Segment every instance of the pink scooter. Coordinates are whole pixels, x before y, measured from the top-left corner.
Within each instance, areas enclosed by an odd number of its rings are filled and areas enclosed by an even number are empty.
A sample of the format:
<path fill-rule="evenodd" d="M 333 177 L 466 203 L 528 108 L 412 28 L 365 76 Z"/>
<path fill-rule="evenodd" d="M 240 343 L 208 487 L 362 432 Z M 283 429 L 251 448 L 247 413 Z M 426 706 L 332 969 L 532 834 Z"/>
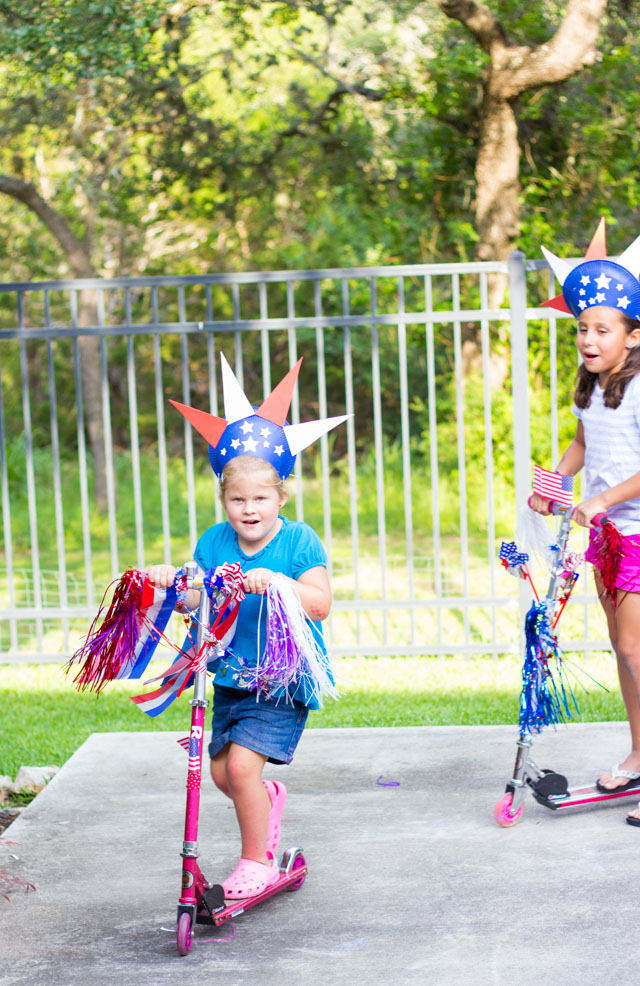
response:
<path fill-rule="evenodd" d="M 640 780 L 623 790 L 601 791 L 594 784 L 570 789 L 566 777 L 552 770 L 539 768 L 531 758 L 532 736 L 529 730 L 521 730 L 517 743 L 517 750 L 513 775 L 506 786 L 506 791 L 494 806 L 494 817 L 500 827 L 510 827 L 519 822 L 524 810 L 524 803 L 527 787 L 539 804 L 554 811 L 602 803 L 620 799 L 640 796 Z M 554 502 L 554 514 L 562 516 L 556 540 L 556 558 L 545 599 L 551 623 L 558 610 L 557 588 L 563 568 L 564 554 L 566 550 L 571 522 L 571 510 L 566 510 Z M 604 513 L 593 517 L 592 526 L 601 527 L 612 522 Z"/>
<path fill-rule="evenodd" d="M 184 837 L 182 852 L 182 891 L 177 908 L 177 948 L 180 955 L 187 955 L 191 949 L 195 924 L 219 926 L 283 890 L 295 891 L 301 887 L 307 875 L 307 867 L 303 851 L 296 847 L 285 850 L 279 864 L 280 875 L 277 881 L 255 897 L 225 902 L 222 885 L 208 883 L 198 864 L 198 826 L 204 738 L 205 709 L 210 705 L 206 697 L 206 671 L 195 672 L 194 695 L 190 702 L 192 707 Z M 200 602 L 197 647 L 198 654 L 207 639 L 210 616 L 210 601 L 201 579 L 196 576 L 197 566 L 193 562 L 186 564 L 188 588 L 200 589 Z"/>

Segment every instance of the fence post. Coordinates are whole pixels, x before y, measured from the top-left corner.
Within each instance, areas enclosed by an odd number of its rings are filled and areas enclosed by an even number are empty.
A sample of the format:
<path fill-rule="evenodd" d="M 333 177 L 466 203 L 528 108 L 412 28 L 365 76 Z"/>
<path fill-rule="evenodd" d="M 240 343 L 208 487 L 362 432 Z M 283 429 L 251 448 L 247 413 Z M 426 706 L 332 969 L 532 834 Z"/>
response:
<path fill-rule="evenodd" d="M 516 251 L 509 254 L 511 370 L 512 382 L 512 406 L 514 462 L 514 478 L 516 515 L 531 493 L 531 456 L 530 433 L 529 383 L 525 257 L 522 252 Z M 521 635 L 523 640 L 525 616 L 530 604 L 530 594 L 525 581 L 519 580 L 519 600 Z"/>

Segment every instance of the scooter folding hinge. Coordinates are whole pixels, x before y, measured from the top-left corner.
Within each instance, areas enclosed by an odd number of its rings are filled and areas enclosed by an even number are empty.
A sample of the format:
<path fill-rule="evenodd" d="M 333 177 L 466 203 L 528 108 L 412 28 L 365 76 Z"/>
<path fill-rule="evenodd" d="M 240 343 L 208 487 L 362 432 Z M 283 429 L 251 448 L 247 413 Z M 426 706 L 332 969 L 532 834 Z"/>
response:
<path fill-rule="evenodd" d="M 184 841 L 182 851 L 180 855 L 184 858 L 198 858 L 197 844 L 196 842 Z"/>

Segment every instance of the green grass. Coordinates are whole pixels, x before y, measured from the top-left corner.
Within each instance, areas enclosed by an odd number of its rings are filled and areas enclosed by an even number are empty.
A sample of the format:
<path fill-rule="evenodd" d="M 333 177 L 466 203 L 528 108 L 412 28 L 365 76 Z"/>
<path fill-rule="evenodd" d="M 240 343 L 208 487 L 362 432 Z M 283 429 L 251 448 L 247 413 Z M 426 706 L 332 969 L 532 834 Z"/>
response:
<path fill-rule="evenodd" d="M 517 657 L 485 658 L 358 658 L 339 658 L 333 662 L 342 696 L 338 702 L 328 701 L 323 709 L 310 715 L 309 728 L 343 727 L 516 724 L 520 683 L 520 662 Z M 2 724 L 2 747 L 0 751 L 0 773 L 14 777 L 20 766 L 62 765 L 92 733 L 107 731 L 189 731 L 190 709 L 186 693 L 156 720 L 148 718 L 128 698 L 145 690 L 140 682 L 112 682 L 100 696 L 77 692 L 58 665 L 25 665 L 21 666 L 0 666 L 0 720 Z M 619 695 L 614 660 L 606 654 L 571 664 L 571 681 L 580 709 L 579 721 L 624 721 L 625 711 Z M 163 671 L 166 662 L 154 662 L 150 667 L 148 677 Z M 582 668 L 609 691 L 605 691 L 577 669 Z M 580 681 L 589 687 L 585 693 Z"/>

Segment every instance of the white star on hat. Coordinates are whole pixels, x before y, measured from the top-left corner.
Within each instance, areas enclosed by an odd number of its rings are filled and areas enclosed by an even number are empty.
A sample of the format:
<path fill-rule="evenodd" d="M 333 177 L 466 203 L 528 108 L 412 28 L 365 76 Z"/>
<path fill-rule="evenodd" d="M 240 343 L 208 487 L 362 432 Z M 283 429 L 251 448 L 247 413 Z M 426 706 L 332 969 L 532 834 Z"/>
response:
<path fill-rule="evenodd" d="M 586 284 L 590 283 L 590 277 L 587 275 L 583 275 L 581 278 L 581 284 L 586 285 Z"/>
<path fill-rule="evenodd" d="M 601 273 L 595 282 L 598 288 L 602 290 L 604 289 L 608 289 L 612 278 L 607 276 L 603 273 Z"/>
<path fill-rule="evenodd" d="M 579 308 L 582 310 L 588 305 L 584 299 L 580 299 L 578 303 Z"/>
<path fill-rule="evenodd" d="M 234 450 L 238 448 L 240 444 L 240 440 L 236 438 L 235 438 L 230 442 L 231 446 Z"/>
<path fill-rule="evenodd" d="M 253 430 L 253 423 L 251 423 L 245 420 L 242 425 L 241 428 L 242 431 L 246 436 L 247 432 L 252 432 Z"/>
<path fill-rule="evenodd" d="M 596 296 L 596 301 L 601 302 L 605 300 L 607 295 L 603 292 L 599 292 Z"/>
<path fill-rule="evenodd" d="M 630 299 L 625 295 L 618 299 L 617 305 L 622 308 L 626 310 L 627 307 L 630 303 Z"/>
<path fill-rule="evenodd" d="M 258 444 L 256 440 L 251 437 L 249 437 L 242 443 L 246 451 L 251 452 L 255 452 Z"/>
<path fill-rule="evenodd" d="M 260 430 L 260 435 L 264 437 L 264 438 L 268 437 L 271 433 L 270 429 L 266 427 Z"/>
<path fill-rule="evenodd" d="M 283 446 L 281 445 L 276 445 L 274 449 L 274 453 L 279 456 L 283 454 L 284 450 Z"/>

